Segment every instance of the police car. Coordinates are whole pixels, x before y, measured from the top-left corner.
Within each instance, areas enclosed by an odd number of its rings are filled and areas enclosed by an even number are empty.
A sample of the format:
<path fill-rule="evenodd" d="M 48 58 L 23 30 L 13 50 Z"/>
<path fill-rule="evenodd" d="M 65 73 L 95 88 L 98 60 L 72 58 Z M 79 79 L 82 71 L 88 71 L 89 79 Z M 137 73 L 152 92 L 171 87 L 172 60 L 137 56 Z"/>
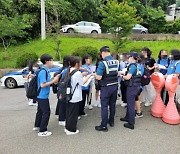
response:
<path fill-rule="evenodd" d="M 10 89 L 16 88 L 16 87 L 20 86 L 24 86 L 24 84 L 27 80 L 26 77 L 29 73 L 28 67 L 26 67 L 21 70 L 13 72 L 9 72 L 9 73 L 3 75 L 3 76 L 0 80 L 1 85 L 2 87 L 6 87 Z M 49 70 L 51 77 L 52 78 L 55 72 L 59 72 L 60 70 L 63 66 L 63 65 L 58 62 L 54 61 L 52 66 Z M 37 63 L 39 64 L 37 65 L 42 66 L 42 63 L 40 62 Z"/>

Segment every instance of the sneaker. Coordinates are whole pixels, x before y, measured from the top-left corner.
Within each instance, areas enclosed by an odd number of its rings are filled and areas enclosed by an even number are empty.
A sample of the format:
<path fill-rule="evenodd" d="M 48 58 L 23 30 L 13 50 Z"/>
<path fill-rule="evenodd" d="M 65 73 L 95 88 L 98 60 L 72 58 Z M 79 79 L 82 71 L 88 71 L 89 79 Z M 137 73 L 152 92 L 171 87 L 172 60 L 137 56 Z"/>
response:
<path fill-rule="evenodd" d="M 80 116 L 86 117 L 88 114 L 85 113 Z"/>
<path fill-rule="evenodd" d="M 143 116 L 142 112 L 138 113 L 136 113 L 135 118 L 142 118 Z"/>
<path fill-rule="evenodd" d="M 77 131 L 75 132 L 68 131 L 66 128 L 66 135 L 75 135 L 79 133 L 79 130 L 75 130 Z"/>
<path fill-rule="evenodd" d="M 152 103 L 150 102 L 146 102 L 145 105 L 145 107 L 148 107 L 152 105 Z"/>
<path fill-rule="evenodd" d="M 127 118 L 123 117 L 125 118 L 120 118 L 120 121 L 128 122 Z"/>
<path fill-rule="evenodd" d="M 101 108 L 101 104 L 98 104 L 97 107 Z"/>
<path fill-rule="evenodd" d="M 102 127 L 101 125 L 99 126 L 95 126 L 95 130 L 100 131 L 107 132 L 108 130 L 108 128 L 106 127 Z"/>
<path fill-rule="evenodd" d="M 81 118 L 81 116 L 78 116 L 78 120 L 82 119 Z"/>
<path fill-rule="evenodd" d="M 61 126 L 65 126 L 65 121 L 59 121 L 59 125 Z"/>
<path fill-rule="evenodd" d="M 28 103 L 29 106 L 33 106 L 34 104 L 32 98 Z"/>
<path fill-rule="evenodd" d="M 93 108 L 92 105 L 89 105 L 88 108 L 90 110 L 94 109 Z"/>
<path fill-rule="evenodd" d="M 127 103 L 122 102 L 121 105 L 121 107 L 126 107 L 127 105 Z"/>
<path fill-rule="evenodd" d="M 112 127 L 114 127 L 114 122 L 110 122 L 109 120 L 108 124 Z"/>
<path fill-rule="evenodd" d="M 38 103 L 33 103 L 32 106 L 38 106 Z"/>
<path fill-rule="evenodd" d="M 52 135 L 52 132 L 44 131 L 46 132 L 39 132 L 38 135 L 39 136 L 43 137 Z"/>
<path fill-rule="evenodd" d="M 65 127 L 64 130 L 65 133 L 68 131 Z"/>
<path fill-rule="evenodd" d="M 125 123 L 124 126 L 125 128 L 134 129 L 134 125 L 127 123 Z"/>
<path fill-rule="evenodd" d="M 34 126 L 33 131 L 39 131 L 40 129 L 40 127 L 35 127 Z"/>

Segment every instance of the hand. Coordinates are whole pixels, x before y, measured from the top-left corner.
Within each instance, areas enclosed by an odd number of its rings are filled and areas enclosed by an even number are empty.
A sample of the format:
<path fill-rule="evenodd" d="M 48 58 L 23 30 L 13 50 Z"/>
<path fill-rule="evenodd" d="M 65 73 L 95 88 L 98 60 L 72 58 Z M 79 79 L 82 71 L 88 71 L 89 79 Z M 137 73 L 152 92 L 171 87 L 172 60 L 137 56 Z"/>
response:
<path fill-rule="evenodd" d="M 85 76 L 87 76 L 88 72 L 83 72 L 82 74 L 83 78 Z"/>
<path fill-rule="evenodd" d="M 59 74 L 53 78 L 53 83 L 58 83 L 59 79 L 61 74 Z"/>

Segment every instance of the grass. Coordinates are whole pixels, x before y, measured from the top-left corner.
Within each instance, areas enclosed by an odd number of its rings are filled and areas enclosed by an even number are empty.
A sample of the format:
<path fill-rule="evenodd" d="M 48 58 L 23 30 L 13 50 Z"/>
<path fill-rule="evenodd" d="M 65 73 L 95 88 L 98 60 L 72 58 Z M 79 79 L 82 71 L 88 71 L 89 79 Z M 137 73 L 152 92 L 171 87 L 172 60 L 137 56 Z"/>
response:
<path fill-rule="evenodd" d="M 3 57 L 4 53 L 2 47 L 0 47 L 0 68 L 15 68 L 16 66 L 16 58 L 24 52 L 33 52 L 37 53 L 38 56 L 40 56 L 44 53 L 48 53 L 52 55 L 53 57 L 55 56 L 55 52 L 56 44 L 52 38 L 48 38 L 47 40 L 41 41 L 40 39 L 31 41 L 31 42 L 15 46 L 11 46 L 8 50 L 8 59 L 4 59 Z M 62 56 L 70 54 L 78 47 L 85 46 L 92 46 L 97 48 L 98 49 L 103 46 L 105 45 L 110 46 L 112 52 L 114 48 L 113 44 L 110 40 L 106 39 L 83 38 L 78 38 L 62 37 L 60 38 L 61 42 L 61 46 L 60 47 L 62 52 Z M 154 59 L 155 58 L 157 58 L 158 53 L 161 49 L 165 49 L 169 51 L 172 49 L 176 48 L 180 49 L 180 41 L 129 41 L 121 50 L 126 52 L 131 50 L 132 49 L 139 49 L 139 50 L 145 46 L 149 47 L 152 50 Z"/>

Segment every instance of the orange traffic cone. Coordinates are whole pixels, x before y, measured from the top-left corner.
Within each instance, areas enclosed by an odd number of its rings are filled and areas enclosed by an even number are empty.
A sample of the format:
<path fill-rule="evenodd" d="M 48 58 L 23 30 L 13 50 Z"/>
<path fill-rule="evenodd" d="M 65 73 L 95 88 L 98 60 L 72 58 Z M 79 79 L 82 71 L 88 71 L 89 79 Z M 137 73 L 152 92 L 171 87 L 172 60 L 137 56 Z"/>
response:
<path fill-rule="evenodd" d="M 165 109 L 165 106 L 161 97 L 161 91 L 165 84 L 165 79 L 162 73 L 156 72 L 154 73 L 153 73 L 151 77 L 151 81 L 155 89 L 156 93 L 156 97 L 152 105 L 151 112 L 151 114 L 155 117 L 162 117 L 163 113 Z"/>
<path fill-rule="evenodd" d="M 171 74 L 173 75 L 168 75 L 168 77 L 167 77 L 165 85 L 169 95 L 169 101 L 167 106 L 163 114 L 162 120 L 166 123 L 171 124 L 179 124 L 180 122 L 180 116 L 176 107 L 174 100 L 175 93 L 177 89 L 179 82 L 178 78 L 176 74 Z"/>

